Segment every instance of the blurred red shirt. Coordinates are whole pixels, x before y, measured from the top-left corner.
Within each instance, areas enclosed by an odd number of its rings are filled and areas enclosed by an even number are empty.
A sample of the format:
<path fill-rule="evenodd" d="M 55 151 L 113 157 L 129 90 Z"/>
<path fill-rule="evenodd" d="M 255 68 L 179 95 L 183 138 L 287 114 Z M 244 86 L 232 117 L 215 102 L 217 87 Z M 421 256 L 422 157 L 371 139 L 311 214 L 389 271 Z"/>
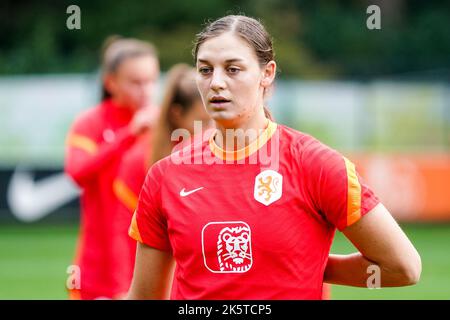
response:
<path fill-rule="evenodd" d="M 138 140 L 125 155 L 119 167 L 118 173 L 113 185 L 115 195 L 119 201 L 117 202 L 116 215 L 117 222 L 115 225 L 117 228 L 114 239 L 111 240 L 115 248 L 124 254 L 115 256 L 122 260 L 115 262 L 121 266 L 116 274 L 116 280 L 121 292 L 127 292 L 131 283 L 133 273 L 136 250 L 136 241 L 128 236 L 128 231 L 132 217 L 137 205 L 139 193 L 144 182 L 149 167 L 151 152 L 151 134 L 142 135 Z"/>
<path fill-rule="evenodd" d="M 70 290 L 70 297 L 76 299 L 114 298 L 123 293 L 118 283 L 116 274 L 120 266 L 115 263 L 123 257 L 123 253 L 112 245 L 112 240 L 116 235 L 116 230 L 121 228 L 116 224 L 120 223 L 116 216 L 117 199 L 113 192 L 113 182 L 117 174 L 118 166 L 125 151 L 131 147 L 136 140 L 136 136 L 131 133 L 128 126 L 133 116 L 133 110 L 119 107 L 111 100 L 105 100 L 98 105 L 80 114 L 73 123 L 66 140 L 65 171 L 79 186 L 82 190 L 81 197 L 81 212 L 80 231 L 74 264 L 80 266 L 80 290 Z"/>
<path fill-rule="evenodd" d="M 139 194 L 144 183 L 150 165 L 152 145 L 152 134 L 142 135 L 125 155 L 121 161 L 117 176 L 114 182 L 114 192 L 119 201 L 117 208 L 116 218 L 119 222 L 115 224 L 119 229 L 115 231 L 114 246 L 125 254 L 121 256 L 120 269 L 116 275 L 119 286 L 123 292 L 127 292 L 131 283 L 134 269 L 136 250 L 136 241 L 127 235 L 133 214 L 137 206 Z M 188 138 L 177 142 L 173 141 L 166 141 L 173 146 L 173 151 L 179 150 L 184 146 L 194 141 Z M 129 255 L 126 259 L 126 251 Z"/>

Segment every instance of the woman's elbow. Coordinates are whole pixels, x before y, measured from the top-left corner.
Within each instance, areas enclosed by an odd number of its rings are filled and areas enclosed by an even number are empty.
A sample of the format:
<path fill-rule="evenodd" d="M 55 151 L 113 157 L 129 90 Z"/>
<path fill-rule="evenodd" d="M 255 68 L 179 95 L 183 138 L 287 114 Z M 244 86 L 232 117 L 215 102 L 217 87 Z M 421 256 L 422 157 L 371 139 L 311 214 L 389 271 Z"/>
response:
<path fill-rule="evenodd" d="M 419 254 L 418 253 L 414 260 L 410 263 L 410 267 L 408 269 L 406 278 L 408 282 L 408 285 L 414 285 L 418 283 L 420 279 L 422 268 L 422 264 L 421 259 Z"/>
<path fill-rule="evenodd" d="M 420 256 L 417 252 L 414 256 L 410 258 L 405 261 L 403 261 L 400 265 L 395 268 L 396 270 L 395 272 L 398 283 L 398 286 L 409 286 L 414 285 L 418 283 L 420 279 L 422 268 L 422 264 Z"/>

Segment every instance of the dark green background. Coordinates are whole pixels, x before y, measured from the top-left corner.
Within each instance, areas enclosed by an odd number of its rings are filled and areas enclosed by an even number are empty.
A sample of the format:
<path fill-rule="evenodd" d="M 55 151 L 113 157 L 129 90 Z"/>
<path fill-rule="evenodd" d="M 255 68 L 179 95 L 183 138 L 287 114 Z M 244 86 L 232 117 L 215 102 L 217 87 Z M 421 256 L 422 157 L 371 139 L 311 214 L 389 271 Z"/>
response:
<path fill-rule="evenodd" d="M 111 34 L 143 38 L 154 42 L 159 50 L 163 71 L 179 61 L 192 62 L 191 52 L 194 36 L 206 21 L 231 13 L 242 13 L 260 18 L 265 24 L 275 40 L 275 47 L 282 77 L 296 77 L 313 79 L 334 78 L 347 78 L 366 79 L 376 77 L 450 79 L 450 18 L 450 1 L 392 0 L 385 1 L 337 0 L 304 1 L 298 0 L 220 0 L 108 1 L 104 0 L 88 1 L 56 1 L 44 0 L 31 2 L 4 0 L 0 4 L 0 74 L 91 72 L 97 68 L 99 52 L 102 41 Z M 378 4 L 381 9 L 381 30 L 368 30 L 366 26 L 367 15 L 366 10 L 370 4 Z M 81 8 L 81 30 L 69 30 L 65 27 L 68 15 L 65 8 L 75 3 Z"/>

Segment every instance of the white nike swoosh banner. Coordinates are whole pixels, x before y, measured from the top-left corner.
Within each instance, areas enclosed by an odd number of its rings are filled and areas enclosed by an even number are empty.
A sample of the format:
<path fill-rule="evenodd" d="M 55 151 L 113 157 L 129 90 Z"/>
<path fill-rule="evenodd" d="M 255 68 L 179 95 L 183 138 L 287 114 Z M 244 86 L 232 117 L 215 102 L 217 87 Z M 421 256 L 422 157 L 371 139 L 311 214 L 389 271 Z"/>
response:
<path fill-rule="evenodd" d="M 9 207 L 13 215 L 18 219 L 24 222 L 33 222 L 41 219 L 60 207 L 78 197 L 80 193 L 79 189 L 66 174 L 62 173 L 52 175 L 35 182 L 31 173 L 27 171 L 16 168 L 11 178 L 7 192 L 7 199 Z"/>

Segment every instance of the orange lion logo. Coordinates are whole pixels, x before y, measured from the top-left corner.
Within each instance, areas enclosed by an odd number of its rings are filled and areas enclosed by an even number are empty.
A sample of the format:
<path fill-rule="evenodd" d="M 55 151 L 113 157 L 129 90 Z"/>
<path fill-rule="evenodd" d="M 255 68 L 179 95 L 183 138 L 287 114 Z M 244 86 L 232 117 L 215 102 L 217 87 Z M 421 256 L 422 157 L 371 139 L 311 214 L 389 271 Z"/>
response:
<path fill-rule="evenodd" d="M 249 247 L 250 237 L 250 230 L 246 227 L 238 226 L 240 227 L 226 227 L 221 230 L 218 236 L 217 251 L 219 266 L 221 271 L 233 271 L 244 272 L 250 269 L 252 260 L 251 252 Z"/>
<path fill-rule="evenodd" d="M 262 177 L 259 178 L 259 182 L 258 189 L 261 189 L 258 195 L 261 196 L 265 193 L 266 193 L 265 201 L 269 201 L 272 195 L 272 193 L 277 191 L 278 178 L 273 179 L 271 176 L 267 176 L 267 178 L 265 182 Z M 273 181 L 273 185 L 274 189 L 272 189 L 271 185 L 272 183 L 272 179 Z"/>
<path fill-rule="evenodd" d="M 259 202 L 267 206 L 280 199 L 282 195 L 283 176 L 279 173 L 273 170 L 268 169 L 261 172 L 255 177 L 254 190 L 254 199 Z"/>

